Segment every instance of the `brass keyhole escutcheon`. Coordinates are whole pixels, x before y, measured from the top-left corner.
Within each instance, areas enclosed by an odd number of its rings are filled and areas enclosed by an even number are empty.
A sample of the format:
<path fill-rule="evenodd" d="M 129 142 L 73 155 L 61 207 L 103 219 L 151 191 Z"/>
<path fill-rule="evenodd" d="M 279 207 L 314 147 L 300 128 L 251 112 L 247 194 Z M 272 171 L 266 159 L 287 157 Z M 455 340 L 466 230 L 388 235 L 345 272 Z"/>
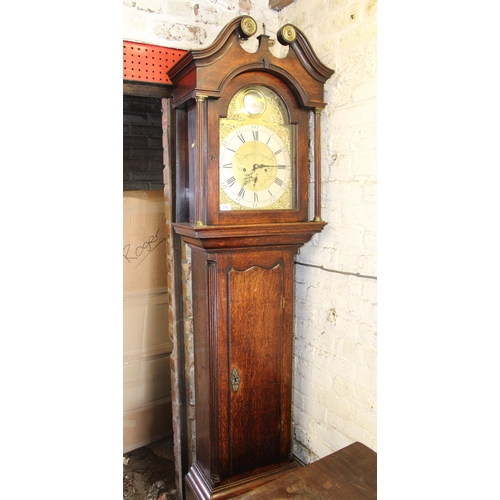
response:
<path fill-rule="evenodd" d="M 234 368 L 232 369 L 231 378 L 231 384 L 234 392 L 236 392 L 238 390 L 240 382 L 240 378 L 238 372 L 236 368 Z"/>

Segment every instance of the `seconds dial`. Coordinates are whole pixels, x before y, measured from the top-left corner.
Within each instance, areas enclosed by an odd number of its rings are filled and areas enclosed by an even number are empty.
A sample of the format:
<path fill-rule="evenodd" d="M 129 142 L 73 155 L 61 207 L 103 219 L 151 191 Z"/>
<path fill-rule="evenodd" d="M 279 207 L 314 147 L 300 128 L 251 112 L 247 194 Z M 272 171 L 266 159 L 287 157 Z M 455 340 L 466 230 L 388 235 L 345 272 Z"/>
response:
<path fill-rule="evenodd" d="M 220 186 L 232 201 L 246 208 L 262 209 L 273 205 L 285 192 L 290 182 L 291 176 L 291 166 L 290 155 L 281 137 L 264 125 L 245 125 L 237 128 L 227 135 L 220 148 Z"/>

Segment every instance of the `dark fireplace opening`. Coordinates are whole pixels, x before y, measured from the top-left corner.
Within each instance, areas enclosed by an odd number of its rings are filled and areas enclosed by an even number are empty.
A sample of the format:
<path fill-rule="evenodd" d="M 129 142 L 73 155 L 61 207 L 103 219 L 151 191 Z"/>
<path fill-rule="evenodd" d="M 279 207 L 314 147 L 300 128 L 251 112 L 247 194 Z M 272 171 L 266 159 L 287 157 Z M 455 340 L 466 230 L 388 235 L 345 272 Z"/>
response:
<path fill-rule="evenodd" d="M 162 121 L 161 98 L 128 95 L 124 95 L 123 100 L 123 191 L 140 190 L 163 190 L 163 167 Z"/>

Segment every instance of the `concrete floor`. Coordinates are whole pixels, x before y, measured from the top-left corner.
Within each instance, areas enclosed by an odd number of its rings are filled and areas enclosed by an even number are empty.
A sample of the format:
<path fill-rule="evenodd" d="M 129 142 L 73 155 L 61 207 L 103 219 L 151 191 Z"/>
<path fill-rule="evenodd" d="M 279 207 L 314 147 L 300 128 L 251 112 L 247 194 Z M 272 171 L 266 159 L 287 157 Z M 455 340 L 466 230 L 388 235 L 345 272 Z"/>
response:
<path fill-rule="evenodd" d="M 176 500 L 177 496 L 175 484 L 175 473 L 172 436 L 135 450 L 134 450 L 123 455 L 123 500 Z"/>

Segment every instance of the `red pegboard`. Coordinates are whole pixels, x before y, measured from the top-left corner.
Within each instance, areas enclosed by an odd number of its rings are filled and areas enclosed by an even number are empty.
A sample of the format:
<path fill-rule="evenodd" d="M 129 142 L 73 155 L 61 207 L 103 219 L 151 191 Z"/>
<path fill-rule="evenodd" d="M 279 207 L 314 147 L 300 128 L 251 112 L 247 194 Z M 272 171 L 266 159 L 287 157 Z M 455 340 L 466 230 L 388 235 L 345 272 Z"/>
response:
<path fill-rule="evenodd" d="M 167 71 L 187 52 L 185 50 L 175 49 L 127 41 L 123 41 L 123 80 L 136 81 L 155 83 L 172 84 L 167 75 Z"/>

